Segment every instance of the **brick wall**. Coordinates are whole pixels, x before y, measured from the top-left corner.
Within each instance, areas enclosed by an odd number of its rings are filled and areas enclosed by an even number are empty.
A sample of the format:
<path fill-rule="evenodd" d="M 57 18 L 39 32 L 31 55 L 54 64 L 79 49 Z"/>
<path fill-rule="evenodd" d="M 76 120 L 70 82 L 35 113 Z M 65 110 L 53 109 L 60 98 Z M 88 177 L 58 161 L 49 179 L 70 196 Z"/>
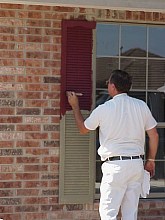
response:
<path fill-rule="evenodd" d="M 51 6 L 43 6 L 8 4 L 1 3 L 0 8 L 0 115 L 0 217 L 6 220 L 69 220 L 77 219 L 78 220 L 98 220 L 98 201 L 92 205 L 58 205 L 59 156 L 59 124 L 60 120 L 59 111 L 60 93 L 61 39 L 61 19 L 82 19 L 102 21 L 119 21 L 165 23 L 165 13 L 151 12 L 116 11 L 112 10 L 59 7 Z M 143 220 L 150 219 L 163 220 L 165 215 L 165 205 L 163 201 L 150 201 L 146 200 L 140 202 L 139 211 L 139 219 Z"/>

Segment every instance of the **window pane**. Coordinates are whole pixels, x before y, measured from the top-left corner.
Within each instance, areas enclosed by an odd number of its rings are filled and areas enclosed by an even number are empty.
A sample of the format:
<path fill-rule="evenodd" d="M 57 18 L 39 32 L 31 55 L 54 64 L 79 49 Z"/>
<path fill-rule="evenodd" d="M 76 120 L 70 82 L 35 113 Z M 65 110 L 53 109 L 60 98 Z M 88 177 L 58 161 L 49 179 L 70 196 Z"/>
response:
<path fill-rule="evenodd" d="M 149 60 L 148 63 L 148 88 L 153 90 L 153 89 L 157 90 L 162 89 L 164 88 L 160 88 L 163 86 L 165 86 L 165 66 L 165 60 Z M 165 87 L 163 91 L 165 92 Z"/>
<path fill-rule="evenodd" d="M 118 58 L 104 57 L 99 57 L 98 59 L 97 57 L 96 64 L 96 87 L 99 88 L 106 88 L 107 90 L 106 81 L 107 80 L 108 80 L 112 71 L 116 69 L 118 69 L 119 65 L 119 63 Z"/>
<path fill-rule="evenodd" d="M 149 92 L 148 95 L 148 105 L 155 119 L 159 122 L 164 122 L 165 120 L 165 93 L 157 92 Z"/>
<path fill-rule="evenodd" d="M 96 33 L 97 51 L 97 57 L 102 56 L 114 56 L 118 55 L 118 51 L 119 33 L 119 25 L 101 24 L 97 24 Z"/>
<path fill-rule="evenodd" d="M 121 69 L 127 72 L 131 75 L 132 75 L 133 79 L 132 89 L 146 89 L 146 60 L 135 59 L 125 58 L 127 59 L 123 58 L 121 60 Z"/>
<path fill-rule="evenodd" d="M 121 56 L 142 57 L 146 57 L 147 44 L 146 35 L 146 27 L 140 26 L 122 25 L 121 28 L 121 45 L 120 50 Z"/>
<path fill-rule="evenodd" d="M 148 46 L 149 50 L 148 55 L 150 57 L 165 57 L 165 28 L 159 27 L 149 27 L 149 41 Z"/>

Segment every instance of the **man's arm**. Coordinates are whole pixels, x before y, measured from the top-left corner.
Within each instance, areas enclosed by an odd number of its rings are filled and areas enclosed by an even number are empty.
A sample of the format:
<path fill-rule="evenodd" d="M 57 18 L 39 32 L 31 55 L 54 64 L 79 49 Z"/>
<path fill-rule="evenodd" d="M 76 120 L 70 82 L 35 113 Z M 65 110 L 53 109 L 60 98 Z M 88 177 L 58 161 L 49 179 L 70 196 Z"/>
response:
<path fill-rule="evenodd" d="M 158 147 L 159 137 L 158 132 L 157 134 L 157 130 L 156 128 L 152 128 L 152 129 L 146 131 L 148 135 L 149 139 L 149 151 L 147 156 L 147 160 L 145 164 L 145 171 L 146 169 L 149 173 L 150 172 L 151 177 L 154 176 L 155 172 L 155 159 Z"/>
<path fill-rule="evenodd" d="M 74 115 L 77 126 L 81 134 L 85 134 L 89 132 L 89 130 L 85 127 L 84 123 L 84 119 L 82 115 L 80 110 L 79 105 L 78 97 L 77 97 L 75 92 L 67 92 L 68 100 L 68 101 L 72 108 Z"/>

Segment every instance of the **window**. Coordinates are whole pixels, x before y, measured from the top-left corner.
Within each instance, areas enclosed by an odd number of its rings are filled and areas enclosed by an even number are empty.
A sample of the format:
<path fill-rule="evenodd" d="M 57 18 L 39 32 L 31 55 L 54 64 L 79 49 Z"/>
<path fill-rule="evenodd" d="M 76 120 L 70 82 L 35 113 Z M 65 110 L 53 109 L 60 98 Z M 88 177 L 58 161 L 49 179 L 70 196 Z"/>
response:
<path fill-rule="evenodd" d="M 147 103 L 153 115 L 158 123 L 158 130 L 160 138 L 158 151 L 156 159 L 156 171 L 155 175 L 151 180 L 151 197 L 156 197 L 165 196 L 165 122 L 165 40 L 165 28 L 162 26 L 140 25 L 100 23 L 96 28 L 96 106 L 104 102 L 109 99 L 105 82 L 109 77 L 110 72 L 115 69 L 121 69 L 130 73 L 133 77 L 133 81 L 132 88 L 129 95 L 143 100 Z M 101 163 L 99 156 L 96 154 L 96 191 L 98 192 L 102 174 L 100 169 Z M 97 150 L 99 146 L 98 134 L 97 132 L 96 143 Z M 147 135 L 146 137 L 146 149 L 148 144 Z"/>

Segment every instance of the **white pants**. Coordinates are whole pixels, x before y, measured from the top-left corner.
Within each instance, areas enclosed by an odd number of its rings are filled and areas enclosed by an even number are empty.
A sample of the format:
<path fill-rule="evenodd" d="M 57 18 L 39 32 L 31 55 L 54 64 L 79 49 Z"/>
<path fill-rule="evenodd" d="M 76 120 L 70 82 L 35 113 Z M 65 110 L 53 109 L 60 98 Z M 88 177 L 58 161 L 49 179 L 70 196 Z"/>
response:
<path fill-rule="evenodd" d="M 101 196 L 100 201 L 100 205 L 99 209 L 101 220 L 116 220 L 120 207 L 121 207 L 122 220 L 136 220 L 137 218 L 138 206 L 141 189 L 142 180 L 143 178 L 144 168 L 142 159 L 134 159 L 132 160 L 120 160 L 104 162 L 102 165 L 102 171 L 103 175 L 101 184 L 100 189 Z"/>

